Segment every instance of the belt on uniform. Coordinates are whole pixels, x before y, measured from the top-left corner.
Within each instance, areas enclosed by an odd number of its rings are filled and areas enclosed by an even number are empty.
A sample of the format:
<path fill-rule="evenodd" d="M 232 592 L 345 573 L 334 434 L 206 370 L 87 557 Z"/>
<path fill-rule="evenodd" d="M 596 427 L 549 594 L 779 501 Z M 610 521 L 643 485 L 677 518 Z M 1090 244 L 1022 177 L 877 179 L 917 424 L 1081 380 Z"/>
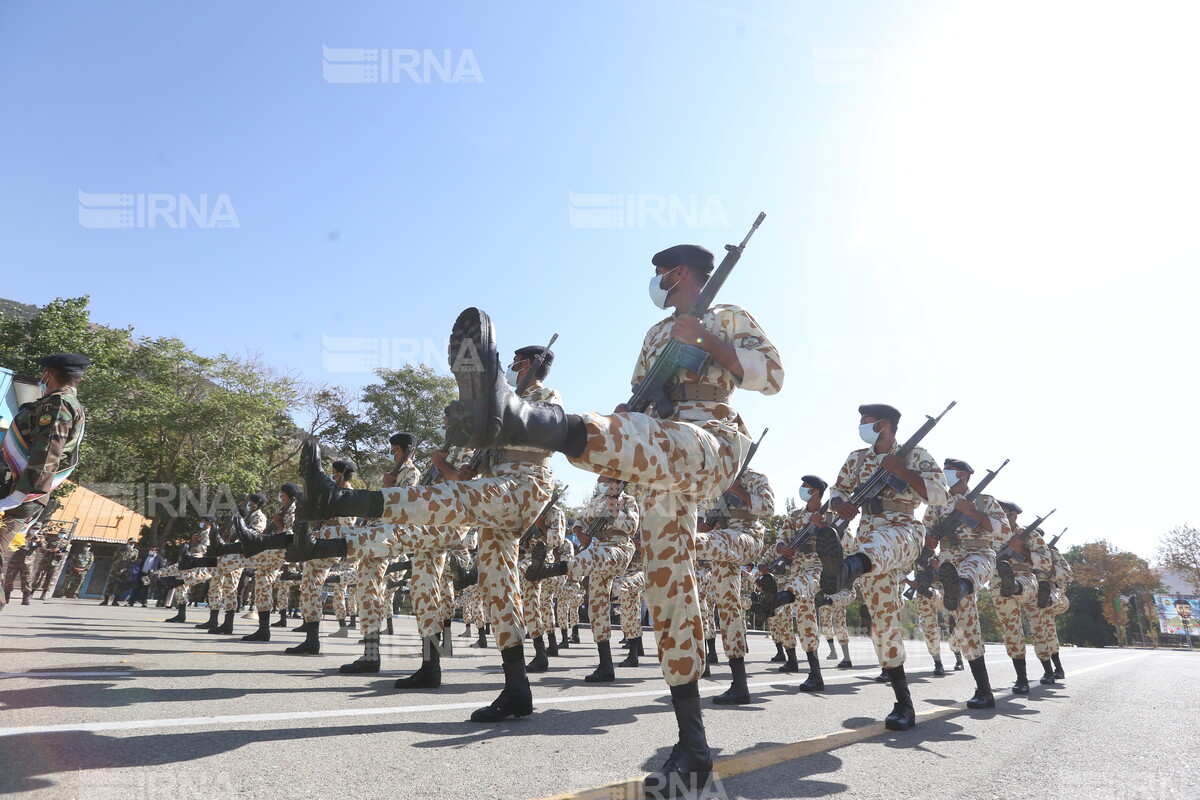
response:
<path fill-rule="evenodd" d="M 702 402 L 728 403 L 731 395 L 729 391 L 711 384 L 678 384 L 670 389 L 669 394 L 670 399 L 677 402 L 695 401 Z"/>
<path fill-rule="evenodd" d="M 1008 561 L 1014 572 L 1027 573 L 1032 573 L 1033 570 L 1031 565 L 1026 562 L 1016 561 L 1016 559 Z"/>
<path fill-rule="evenodd" d="M 531 463 L 545 467 L 549 467 L 551 457 L 547 455 L 539 455 L 542 451 L 514 449 L 496 449 L 490 453 L 490 464 L 494 466 L 507 463 Z"/>
<path fill-rule="evenodd" d="M 881 498 L 872 498 L 863 506 L 864 510 L 874 514 L 880 514 L 889 512 L 913 515 L 916 508 L 916 504 Z"/>
<path fill-rule="evenodd" d="M 728 509 L 728 518 L 731 520 L 737 520 L 752 521 L 756 519 L 749 509 L 744 508 Z"/>
<path fill-rule="evenodd" d="M 610 528 L 598 533 L 595 538 L 607 543 L 621 543 L 629 541 L 629 535 L 619 530 Z"/>
<path fill-rule="evenodd" d="M 947 541 L 946 544 L 951 548 L 982 549 L 987 549 L 993 546 L 992 540 L 988 537 L 972 536 L 959 536 L 954 543 Z"/>

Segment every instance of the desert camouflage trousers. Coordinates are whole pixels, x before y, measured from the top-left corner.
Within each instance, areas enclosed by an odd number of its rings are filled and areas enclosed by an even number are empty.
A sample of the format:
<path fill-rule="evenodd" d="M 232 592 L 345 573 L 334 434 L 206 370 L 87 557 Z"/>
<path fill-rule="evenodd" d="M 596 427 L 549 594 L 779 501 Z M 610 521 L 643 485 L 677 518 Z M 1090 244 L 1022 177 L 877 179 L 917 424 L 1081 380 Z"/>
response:
<path fill-rule="evenodd" d="M 919 593 L 915 597 L 915 603 L 922 635 L 929 653 L 934 660 L 940 660 L 942 639 L 940 625 L 938 618 L 938 610 L 944 610 L 942 603 L 942 591 L 934 586 L 931 591 L 933 596 L 927 597 Z"/>
<path fill-rule="evenodd" d="M 796 608 L 795 603 L 788 603 L 775 610 L 768 620 L 767 627 L 773 642 L 780 645 L 786 649 L 793 649 L 797 647 L 796 624 Z"/>
<path fill-rule="evenodd" d="M 825 639 L 835 639 L 840 643 L 847 644 L 849 639 L 846 610 L 854 596 L 854 588 L 837 593 L 831 598 L 832 603 L 820 607 L 818 613 L 819 626 Z"/>
<path fill-rule="evenodd" d="M 1036 580 L 1031 572 L 1017 572 L 1015 576 L 1016 582 L 1020 590 L 1019 594 L 1006 598 L 1002 597 L 997 586 L 992 598 L 1000 623 L 1007 655 L 1012 659 L 1024 659 L 1026 655 L 1026 642 L 1021 615 L 1022 610 L 1031 607 L 1036 608 L 1036 599 L 1037 589 Z"/>
<path fill-rule="evenodd" d="M 642 601 L 645 583 L 645 575 L 640 570 L 623 575 L 614 582 L 614 591 L 616 595 L 619 608 L 620 623 L 623 637 L 627 639 L 638 637 L 642 635 Z"/>
<path fill-rule="evenodd" d="M 717 598 L 715 581 L 711 568 L 705 568 L 697 571 L 697 577 L 702 619 L 702 634 L 706 641 L 715 637 L 717 631 L 714 611 Z"/>
<path fill-rule="evenodd" d="M 556 596 L 558 624 L 560 628 L 571 629 L 580 624 L 580 609 L 585 599 L 584 593 L 576 581 L 569 579 L 563 583 Z"/>
<path fill-rule="evenodd" d="M 569 577 L 580 582 L 588 578 L 587 600 L 589 617 L 595 642 L 608 641 L 611 636 L 611 610 L 614 581 L 627 570 L 634 553 L 633 543 L 627 541 L 594 539 L 591 544 L 573 557 L 569 563 Z"/>
<path fill-rule="evenodd" d="M 977 593 L 989 584 L 995 570 L 995 551 L 991 549 L 952 549 L 943 551 L 942 559 L 954 563 L 961 578 L 969 580 L 975 590 L 971 595 L 960 597 L 958 610 L 954 614 L 954 626 L 951 636 L 951 650 L 962 654 L 963 658 L 970 661 L 983 656 L 985 652 L 977 603 Z"/>
<path fill-rule="evenodd" d="M 237 588 L 247 560 L 244 556 L 233 554 L 219 557 L 217 566 L 212 569 L 212 576 L 210 580 L 208 603 L 209 609 L 230 612 L 235 610 L 237 602 Z"/>
<path fill-rule="evenodd" d="M 741 595 L 741 565 L 754 561 L 762 551 L 762 539 L 757 526 L 742 526 L 696 534 L 696 559 L 709 561 L 717 612 L 720 618 L 723 648 L 728 658 L 740 658 L 745 656 L 747 651 L 745 610 Z"/>
<path fill-rule="evenodd" d="M 1032 640 L 1036 657 L 1041 661 L 1046 661 L 1059 651 L 1059 643 L 1055 617 L 1052 603 L 1051 607 L 1044 609 L 1038 608 L 1035 602 L 1025 607 L 1029 620 Z"/>
<path fill-rule="evenodd" d="M 549 468 L 530 462 L 514 462 L 494 466 L 480 477 L 469 481 L 454 481 L 428 486 L 383 488 L 385 521 L 399 525 L 422 525 L 444 527 L 479 527 L 478 583 L 498 648 L 502 650 L 522 644 L 525 635 L 524 612 L 519 584 L 517 543 L 520 537 L 535 521 L 550 498 L 554 478 Z"/>
<path fill-rule="evenodd" d="M 815 651 L 819 643 L 819 631 L 816 606 L 814 599 L 819 592 L 821 568 L 819 561 L 804 559 L 781 587 L 795 593 L 796 599 L 791 605 L 798 633 L 798 645 L 805 653 Z M 796 647 L 794 638 L 791 646 Z"/>
<path fill-rule="evenodd" d="M 853 552 L 865 554 L 871 562 L 871 571 L 860 578 L 859 587 L 872 618 L 870 636 L 882 668 L 887 669 L 903 666 L 906 656 L 900 615 L 902 604 L 900 583 L 920 554 L 924 542 L 925 528 L 920 522 L 902 513 L 890 512 L 880 515 L 868 515 L 860 522 Z"/>

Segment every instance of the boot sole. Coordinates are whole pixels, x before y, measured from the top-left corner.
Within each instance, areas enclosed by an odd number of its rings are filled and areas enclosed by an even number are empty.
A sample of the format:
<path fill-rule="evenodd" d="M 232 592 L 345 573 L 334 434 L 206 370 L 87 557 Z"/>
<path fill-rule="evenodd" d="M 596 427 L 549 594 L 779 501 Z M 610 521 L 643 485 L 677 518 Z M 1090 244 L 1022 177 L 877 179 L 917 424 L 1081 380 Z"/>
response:
<path fill-rule="evenodd" d="M 955 566 L 947 561 L 943 561 L 939 569 L 939 577 L 942 583 L 943 591 L 943 605 L 947 611 L 957 611 L 960 604 L 959 587 L 959 574 Z"/>
<path fill-rule="evenodd" d="M 1014 571 L 1008 561 L 1002 561 L 997 562 L 996 572 L 999 577 L 1001 582 L 1000 591 L 1001 596 L 1006 598 L 1014 596 L 1015 582 Z"/>
<path fill-rule="evenodd" d="M 319 443 L 314 437 L 303 442 L 300 455 L 300 470 L 305 496 L 302 500 L 297 502 L 296 517 L 298 521 L 312 522 L 323 519 L 323 509 L 332 481 L 323 470 Z"/>
<path fill-rule="evenodd" d="M 844 557 L 841 543 L 835 530 L 830 527 L 819 529 L 816 535 L 816 548 L 821 564 L 820 588 L 823 594 L 828 595 L 837 594 L 841 589 L 841 585 Z"/>
<path fill-rule="evenodd" d="M 489 316 L 480 309 L 472 307 L 461 312 L 455 322 L 451 333 L 448 356 L 451 370 L 458 386 L 459 398 L 448 406 L 447 441 L 452 444 L 475 448 L 486 447 L 495 443 L 502 421 L 495 405 L 495 388 L 499 373 L 499 359 L 495 343 L 494 330 Z"/>
<path fill-rule="evenodd" d="M 1048 581 L 1039 581 L 1038 588 L 1037 607 L 1044 610 L 1050 607 L 1051 603 L 1050 598 L 1051 588 Z"/>

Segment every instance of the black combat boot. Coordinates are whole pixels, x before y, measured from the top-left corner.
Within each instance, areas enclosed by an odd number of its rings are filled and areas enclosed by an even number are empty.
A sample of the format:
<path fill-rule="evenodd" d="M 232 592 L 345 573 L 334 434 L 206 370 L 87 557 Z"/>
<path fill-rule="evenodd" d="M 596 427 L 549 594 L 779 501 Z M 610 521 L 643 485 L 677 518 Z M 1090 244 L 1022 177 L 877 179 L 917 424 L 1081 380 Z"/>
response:
<path fill-rule="evenodd" d="M 338 629 L 329 635 L 332 638 L 349 638 L 351 628 L 348 623 L 344 618 L 338 618 Z"/>
<path fill-rule="evenodd" d="M 286 649 L 285 652 L 289 654 L 310 654 L 315 655 L 320 653 L 319 635 L 320 619 L 309 623 L 305 623 L 309 626 L 305 630 L 305 640 L 300 644 Z"/>
<path fill-rule="evenodd" d="M 465 628 L 463 633 L 459 635 L 459 638 L 464 638 L 468 639 L 473 638 L 473 634 L 471 632 L 471 623 L 465 623 Z"/>
<path fill-rule="evenodd" d="M 1020 593 L 1020 588 L 1015 579 L 1015 573 L 1009 561 L 1003 559 L 996 562 L 996 573 L 1000 579 L 1000 596 L 1006 598 L 1011 597 Z"/>
<path fill-rule="evenodd" d="M 271 627 L 277 627 L 284 628 L 288 626 L 287 615 L 286 610 L 280 610 L 281 615 L 279 621 L 271 625 Z"/>
<path fill-rule="evenodd" d="M 483 649 L 487 647 L 487 640 L 486 635 L 490 630 L 490 625 L 486 625 L 478 628 L 478 637 L 477 641 L 469 646 L 471 649 L 478 648 Z"/>
<path fill-rule="evenodd" d="M 212 629 L 218 627 L 220 610 L 209 608 L 209 619 L 205 622 L 195 625 L 196 628 L 201 629 Z"/>
<path fill-rule="evenodd" d="M 186 615 L 187 604 L 185 603 L 177 606 L 177 612 L 175 616 L 167 619 L 166 622 L 173 623 L 183 623 L 187 622 Z"/>
<path fill-rule="evenodd" d="M 707 650 L 707 663 L 713 666 L 719 666 L 720 662 L 715 642 L 715 637 L 706 640 Z"/>
<path fill-rule="evenodd" d="M 957 611 L 962 598 L 970 595 L 973 591 L 973 587 L 970 581 L 960 576 L 955 565 L 948 561 L 943 561 L 939 569 L 939 576 L 943 589 L 943 607 L 950 612 Z"/>
<path fill-rule="evenodd" d="M 773 663 L 782 663 L 787 661 L 783 645 L 781 642 L 776 642 L 776 653 L 769 661 Z"/>
<path fill-rule="evenodd" d="M 258 614 L 259 627 L 256 632 L 242 637 L 242 641 L 266 642 L 270 642 L 271 611 L 260 612 Z"/>
<path fill-rule="evenodd" d="M 204 567 L 209 568 L 215 567 L 219 564 L 216 556 L 194 557 L 189 554 L 185 553 L 180 558 L 178 563 L 180 568 L 184 570 Z"/>
<path fill-rule="evenodd" d="M 845 557 L 842 548 L 842 544 L 835 529 L 827 527 L 819 530 L 816 535 L 816 547 L 821 563 L 820 589 L 823 594 L 830 597 L 853 585 L 856 579 L 870 570 L 870 563 L 865 555 L 858 553 Z"/>
<path fill-rule="evenodd" d="M 104 606 L 110 605 L 109 604 L 110 595 L 103 595 L 102 601 L 97 605 Z M 6 594 L 6 602 L 10 601 L 10 595 Z M 118 603 L 114 603 L 113 605 L 118 605 Z"/>
<path fill-rule="evenodd" d="M 829 652 L 825 659 L 829 660 L 834 660 L 838 658 L 838 654 L 835 645 L 834 639 L 831 638 L 826 640 L 827 644 L 829 648 Z"/>
<path fill-rule="evenodd" d="M 338 670 L 344 674 L 374 674 L 379 672 L 381 662 L 379 644 L 379 636 L 377 632 L 371 632 L 363 638 L 364 652 L 362 656 L 353 662 L 342 665 Z"/>
<path fill-rule="evenodd" d="M 1037 608 L 1042 609 L 1048 609 L 1051 605 L 1051 595 L 1052 585 L 1049 580 L 1038 580 L 1037 587 Z"/>
<path fill-rule="evenodd" d="M 791 591 L 786 589 L 777 592 L 774 596 L 770 605 L 772 613 L 785 606 L 796 601 L 796 595 Z"/>
<path fill-rule="evenodd" d="M 384 513 L 384 496 L 381 491 L 346 489 L 338 487 L 322 468 L 319 444 L 315 438 L 310 438 L 302 446 L 300 456 L 300 470 L 304 485 L 305 497 L 297 502 L 296 520 L 310 522 L 345 516 L 373 518 L 381 518 Z M 304 560 L 287 558 L 288 561 Z M 300 533 L 298 527 L 295 532 Z"/>
<path fill-rule="evenodd" d="M 539 635 L 533 638 L 533 643 L 535 651 L 535 656 L 526 667 L 526 673 L 540 673 L 548 671 L 548 661 L 544 635 Z"/>
<path fill-rule="evenodd" d="M 307 633 L 310 629 L 314 623 L 312 622 L 306 621 L 302 619 L 301 623 L 292 629 L 292 630 L 296 632 Z"/>
<path fill-rule="evenodd" d="M 1065 673 L 1062 666 L 1059 652 L 1055 652 L 1051 658 L 1055 668 L 1054 673 L 1054 678 L 1061 680 L 1065 678 Z"/>
<path fill-rule="evenodd" d="M 531 562 L 525 573 L 526 579 L 531 582 L 537 582 L 549 577 L 564 576 L 568 574 L 568 565 L 566 561 L 560 561 L 548 564 L 545 561 L 547 552 L 546 543 L 539 541 L 534 544 L 530 554 Z"/>
<path fill-rule="evenodd" d="M 615 674 L 612 660 L 610 642 L 607 640 L 596 642 L 599 658 L 599 665 L 594 672 L 585 677 L 585 681 L 591 683 L 611 682 L 615 680 Z"/>
<path fill-rule="evenodd" d="M 386 619 L 385 633 L 388 635 L 394 635 L 395 632 L 394 627 L 393 615 L 388 615 Z"/>
<path fill-rule="evenodd" d="M 442 651 L 447 657 L 453 657 L 452 624 L 450 620 L 446 620 L 443 624 L 441 637 Z"/>
<path fill-rule="evenodd" d="M 836 665 L 840 669 L 848 669 L 853 667 L 852 661 L 849 652 L 848 642 L 839 643 L 844 658 Z"/>
<path fill-rule="evenodd" d="M 511 717 L 518 718 L 530 715 L 533 711 L 531 690 L 525 668 L 523 642 L 501 651 L 505 680 L 504 688 L 498 697 L 488 706 L 476 710 L 471 716 L 471 721 L 484 723 L 499 722 Z"/>
<path fill-rule="evenodd" d="M 777 670 L 782 673 L 795 673 L 799 671 L 799 666 L 798 662 L 797 651 L 795 647 L 790 647 L 785 649 L 786 654 L 786 658 L 783 664 Z"/>
<path fill-rule="evenodd" d="M 292 536 L 286 533 L 267 534 L 259 534 L 243 528 L 240 543 L 242 553 L 247 556 L 254 556 L 268 550 L 284 550 L 292 543 L 294 535 L 294 528 Z M 307 531 L 307 523 L 299 522 L 296 526 L 303 525 Z"/>
<path fill-rule="evenodd" d="M 964 664 L 962 654 L 961 652 L 955 652 L 954 654 L 956 659 L 953 668 L 954 671 L 964 671 Z"/>
<path fill-rule="evenodd" d="M 710 791 L 714 777 L 712 773 L 712 761 L 703 723 L 697 682 L 670 687 L 672 702 L 679 730 L 679 739 L 661 768 L 647 776 L 643 782 L 644 796 L 648 798 L 668 798 L 713 796 Z"/>
<path fill-rule="evenodd" d="M 880 674 L 875 677 L 875 683 L 881 683 L 890 684 L 891 678 L 889 673 L 887 669 L 881 669 Z"/>
<path fill-rule="evenodd" d="M 815 692 L 824 690 L 825 686 L 824 683 L 817 651 L 815 650 L 806 652 L 807 659 L 810 672 L 806 681 L 798 686 L 798 691 L 805 692 Z"/>
<path fill-rule="evenodd" d="M 911 728 L 916 725 L 915 713 L 903 665 L 886 670 L 895 694 L 896 702 L 891 713 L 885 718 L 885 727 L 890 730 L 903 731 Z"/>
<path fill-rule="evenodd" d="M 748 689 L 744 657 L 735 657 L 728 660 L 732 676 L 732 682 L 729 688 L 723 693 L 713 698 L 713 703 L 719 705 L 740 705 L 750 703 L 751 699 Z"/>
<path fill-rule="evenodd" d="M 570 642 L 568 629 L 564 627 L 561 630 L 561 640 L 559 644 L 560 649 L 569 649 L 571 642 Z"/>
<path fill-rule="evenodd" d="M 938 677 L 944 677 L 946 674 L 942 662 L 939 658 L 934 658 L 934 665 L 933 676 Z"/>
<path fill-rule="evenodd" d="M 544 634 L 547 644 L 547 655 L 551 657 L 557 657 L 559 654 L 558 640 L 556 635 L 554 629 L 550 629 Z"/>
<path fill-rule="evenodd" d="M 642 642 L 642 638 L 640 635 L 630 640 L 629 652 L 627 657 L 618 665 L 624 667 L 635 667 L 639 666 L 639 656 L 644 656 L 644 651 Z"/>
<path fill-rule="evenodd" d="M 976 694 L 965 703 L 969 709 L 984 709 L 995 708 L 995 700 L 990 684 L 984 657 L 981 656 L 970 661 L 971 671 L 976 683 Z"/>
<path fill-rule="evenodd" d="M 233 635 L 234 611 L 226 611 L 224 621 L 221 625 L 208 630 L 208 634 Z"/>
<path fill-rule="evenodd" d="M 1054 672 L 1053 660 L 1047 659 L 1045 660 L 1041 660 L 1040 662 L 1044 670 L 1044 674 L 1038 681 L 1043 685 L 1054 685 L 1056 682 L 1056 678 Z"/>
<path fill-rule="evenodd" d="M 347 554 L 346 539 L 316 539 L 307 533 L 307 526 L 296 526 L 296 534 L 284 553 L 284 558 L 289 562 L 301 562 L 326 558 L 335 559 L 345 558 Z M 303 528 L 305 536 L 299 535 Z"/>
<path fill-rule="evenodd" d="M 1030 690 L 1027 675 L 1026 662 L 1025 658 L 1012 659 L 1017 678 L 1012 690 L 1014 694 L 1023 695 L 1028 695 Z"/>
<path fill-rule="evenodd" d="M 580 644 L 581 642 L 579 632 L 579 625 L 575 625 L 572 627 L 572 631 L 570 639 L 570 643 L 575 644 Z"/>
<path fill-rule="evenodd" d="M 437 646 L 436 637 L 422 638 L 422 665 L 413 674 L 395 681 L 393 685 L 395 689 L 407 690 L 412 689 L 434 689 L 439 688 L 441 683 L 440 652 Z"/>

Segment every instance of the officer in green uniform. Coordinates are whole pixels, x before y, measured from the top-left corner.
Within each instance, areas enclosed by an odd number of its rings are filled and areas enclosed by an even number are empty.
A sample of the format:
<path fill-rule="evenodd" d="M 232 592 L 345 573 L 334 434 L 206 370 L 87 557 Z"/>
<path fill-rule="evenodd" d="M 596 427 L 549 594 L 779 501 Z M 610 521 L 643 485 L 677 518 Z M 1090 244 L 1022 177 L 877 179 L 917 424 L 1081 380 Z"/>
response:
<path fill-rule="evenodd" d="M 85 411 L 76 394 L 76 388 L 90 362 L 85 356 L 74 354 L 58 354 L 44 357 L 39 363 L 43 370 L 40 384 L 43 390 L 42 398 L 21 406 L 3 440 L 3 453 L 11 475 L 11 490 L 0 502 L 4 517 L 0 524 L 0 566 L 14 538 L 30 527 L 44 511 L 50 495 L 71 473 L 78 461 L 84 430 Z"/>
<path fill-rule="evenodd" d="M 83 547 L 73 555 L 68 565 L 68 574 L 64 584 L 63 596 L 67 598 L 76 598 L 84 578 L 94 563 L 94 555 L 90 550 L 90 544 L 84 543 Z"/>

